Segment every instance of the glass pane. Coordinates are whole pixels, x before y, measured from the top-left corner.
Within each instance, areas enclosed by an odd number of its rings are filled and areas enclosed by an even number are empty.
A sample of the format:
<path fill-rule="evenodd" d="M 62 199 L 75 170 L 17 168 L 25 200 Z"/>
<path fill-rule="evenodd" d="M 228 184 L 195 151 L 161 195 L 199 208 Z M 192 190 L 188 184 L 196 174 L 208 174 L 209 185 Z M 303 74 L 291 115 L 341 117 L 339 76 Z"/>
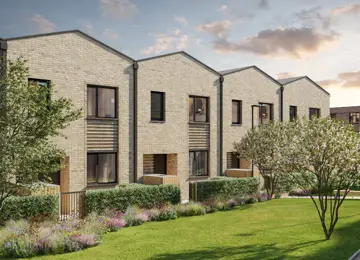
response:
<path fill-rule="evenodd" d="M 290 106 L 290 120 L 293 121 L 296 117 L 296 107 L 292 106 Z"/>
<path fill-rule="evenodd" d="M 96 173 L 97 163 L 97 154 L 88 154 L 87 157 L 87 183 L 96 183 L 97 181 Z"/>
<path fill-rule="evenodd" d="M 195 121 L 200 122 L 206 122 L 207 120 L 207 99 L 205 98 L 195 98 Z"/>
<path fill-rule="evenodd" d="M 96 116 L 96 88 L 87 87 L 87 115 L 88 117 L 95 116 Z"/>
<path fill-rule="evenodd" d="M 238 101 L 232 101 L 232 123 L 237 124 L 241 123 L 240 122 L 240 113 L 239 115 L 240 108 L 239 110 L 240 102 Z"/>
<path fill-rule="evenodd" d="M 190 152 L 189 161 L 189 163 L 190 175 L 199 176 L 201 176 L 208 175 L 207 168 L 207 152 L 202 151 L 200 152 Z"/>
<path fill-rule="evenodd" d="M 240 168 L 240 161 L 238 157 L 238 154 L 234 153 L 231 153 L 231 168 L 236 169 Z"/>
<path fill-rule="evenodd" d="M 98 88 L 98 117 L 113 118 L 115 118 L 115 89 L 102 88 Z"/>
<path fill-rule="evenodd" d="M 259 117 L 262 124 L 268 124 L 271 119 L 271 105 L 267 104 L 260 104 L 261 107 L 259 109 L 260 113 Z"/>
<path fill-rule="evenodd" d="M 115 182 L 116 178 L 116 164 L 115 162 L 116 158 L 115 154 L 99 154 L 98 156 L 99 160 L 98 165 L 98 182 L 101 183 L 108 183 Z"/>
<path fill-rule="evenodd" d="M 152 92 L 151 95 L 151 120 L 164 120 L 163 111 L 163 93 L 156 93 Z"/>
<path fill-rule="evenodd" d="M 189 98 L 189 121 L 194 121 L 194 113 L 193 108 L 194 110 L 193 105 L 194 100 L 193 98 Z"/>

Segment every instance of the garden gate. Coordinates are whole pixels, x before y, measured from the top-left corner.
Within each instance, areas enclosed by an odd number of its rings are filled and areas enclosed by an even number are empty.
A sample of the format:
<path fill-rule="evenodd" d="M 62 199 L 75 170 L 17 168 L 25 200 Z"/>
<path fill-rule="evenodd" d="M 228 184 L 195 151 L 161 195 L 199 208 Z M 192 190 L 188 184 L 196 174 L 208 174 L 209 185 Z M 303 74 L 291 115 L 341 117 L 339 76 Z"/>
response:
<path fill-rule="evenodd" d="M 83 218 L 85 214 L 85 191 L 78 191 L 74 192 L 60 192 L 59 195 L 59 218 L 60 220 L 64 220 L 68 218 Z"/>

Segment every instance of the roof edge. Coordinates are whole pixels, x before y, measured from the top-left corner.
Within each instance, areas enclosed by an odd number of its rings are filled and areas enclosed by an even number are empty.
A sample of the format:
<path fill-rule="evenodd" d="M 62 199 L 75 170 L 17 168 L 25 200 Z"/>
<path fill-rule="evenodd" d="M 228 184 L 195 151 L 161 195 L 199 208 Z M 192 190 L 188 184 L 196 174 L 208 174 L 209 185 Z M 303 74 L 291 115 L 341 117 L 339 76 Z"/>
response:
<path fill-rule="evenodd" d="M 135 60 L 127 55 L 106 44 L 87 34 L 80 30 L 76 29 L 75 30 L 71 30 L 59 31 L 55 32 L 38 34 L 28 35 L 24 36 L 7 38 L 6 38 L 2 40 L 8 41 L 19 40 L 33 38 L 39 37 L 43 37 L 57 35 L 72 33 L 78 33 L 101 45 L 105 47 L 131 61 L 131 62 L 135 62 Z"/>
<path fill-rule="evenodd" d="M 327 95 L 331 96 L 329 92 L 328 92 L 322 87 L 310 78 L 307 76 L 304 76 L 300 77 L 284 84 L 279 83 L 283 86 L 287 85 L 291 83 L 293 83 L 299 80 L 306 79 L 308 80 L 316 86 L 321 90 L 327 94 Z"/>
<path fill-rule="evenodd" d="M 175 51 L 177 52 L 172 52 L 164 54 L 153 56 L 146 58 L 136 60 L 136 62 L 142 62 L 155 59 L 166 57 L 179 54 L 182 54 L 193 60 L 198 63 L 202 66 L 206 68 L 215 74 L 219 76 L 223 75 L 221 74 L 217 71 L 201 61 L 196 58 L 188 53 L 184 51 Z"/>

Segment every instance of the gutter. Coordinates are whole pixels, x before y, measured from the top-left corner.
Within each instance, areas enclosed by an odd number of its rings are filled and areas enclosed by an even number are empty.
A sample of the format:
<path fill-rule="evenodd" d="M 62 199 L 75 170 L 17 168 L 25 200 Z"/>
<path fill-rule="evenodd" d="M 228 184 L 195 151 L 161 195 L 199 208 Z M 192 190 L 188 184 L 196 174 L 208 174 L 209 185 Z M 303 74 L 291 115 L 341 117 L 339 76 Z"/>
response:
<path fill-rule="evenodd" d="M 138 77 L 138 67 L 139 67 L 137 62 L 134 62 L 133 65 L 133 178 L 134 176 L 133 182 L 137 184 L 137 125 L 137 97 Z"/>
<path fill-rule="evenodd" d="M 221 75 L 219 79 L 220 85 L 220 122 L 219 141 L 220 139 L 219 147 L 220 159 L 219 163 L 220 167 L 220 171 L 219 175 L 222 176 L 223 168 L 223 87 L 224 77 L 222 76 Z"/>
<path fill-rule="evenodd" d="M 7 52 L 8 44 L 7 46 L 7 41 L 2 39 L 1 37 L 0 40 L 0 59 L 4 62 L 4 66 L 6 66 Z M 2 78 L 4 70 L 5 69 L 0 66 L 0 78 Z"/>
<path fill-rule="evenodd" d="M 280 121 L 283 122 L 283 100 L 284 90 L 284 86 L 281 86 L 280 91 Z"/>

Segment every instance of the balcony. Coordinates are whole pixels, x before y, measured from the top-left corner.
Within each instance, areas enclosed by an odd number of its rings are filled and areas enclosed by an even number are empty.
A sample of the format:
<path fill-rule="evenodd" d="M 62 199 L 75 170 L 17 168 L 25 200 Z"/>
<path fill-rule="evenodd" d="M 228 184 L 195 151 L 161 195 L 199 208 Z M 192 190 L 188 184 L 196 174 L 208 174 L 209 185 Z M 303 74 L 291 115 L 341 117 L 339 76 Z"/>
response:
<path fill-rule="evenodd" d="M 225 174 L 229 177 L 240 178 L 252 177 L 252 170 L 250 169 L 227 169 Z"/>
<path fill-rule="evenodd" d="M 144 175 L 143 176 L 143 183 L 148 185 L 152 185 L 169 184 L 173 184 L 178 185 L 179 183 L 179 181 L 178 176 L 174 175 L 155 174 L 146 174 Z"/>

